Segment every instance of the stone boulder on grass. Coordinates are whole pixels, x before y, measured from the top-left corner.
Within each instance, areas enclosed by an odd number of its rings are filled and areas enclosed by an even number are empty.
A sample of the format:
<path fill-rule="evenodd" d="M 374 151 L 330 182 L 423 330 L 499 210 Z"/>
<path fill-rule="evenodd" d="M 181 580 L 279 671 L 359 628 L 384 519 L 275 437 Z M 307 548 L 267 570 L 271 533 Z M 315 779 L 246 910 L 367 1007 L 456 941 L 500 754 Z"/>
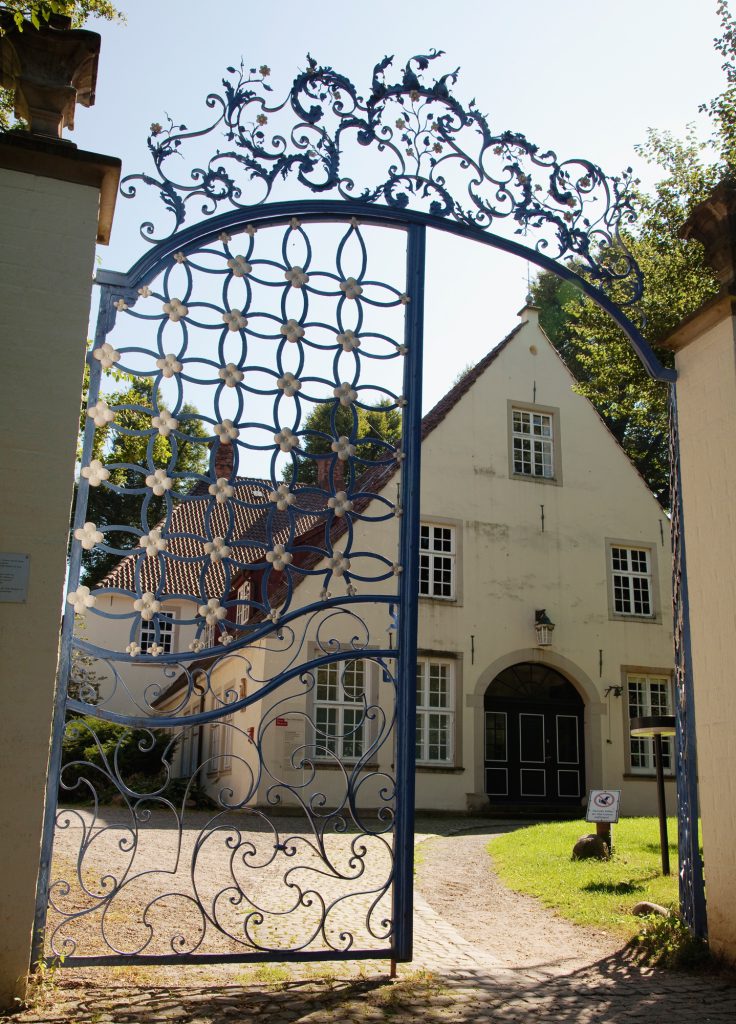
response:
<path fill-rule="evenodd" d="M 602 860 L 608 860 L 610 855 L 609 848 L 603 837 L 596 834 L 589 834 L 580 837 L 574 845 L 572 853 L 572 860 L 579 860 L 592 858 Z"/>

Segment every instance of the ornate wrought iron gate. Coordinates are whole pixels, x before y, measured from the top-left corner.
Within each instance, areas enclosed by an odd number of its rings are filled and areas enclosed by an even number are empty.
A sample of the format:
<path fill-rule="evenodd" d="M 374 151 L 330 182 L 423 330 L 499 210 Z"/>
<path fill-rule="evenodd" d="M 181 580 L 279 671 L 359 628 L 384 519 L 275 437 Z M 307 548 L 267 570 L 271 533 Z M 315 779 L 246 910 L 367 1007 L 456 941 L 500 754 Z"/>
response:
<path fill-rule="evenodd" d="M 158 190 L 174 225 L 163 238 L 146 222 L 141 233 L 154 247 L 126 274 L 102 273 L 98 331 L 88 359 L 89 379 L 39 888 L 35 951 L 67 964 L 374 957 L 411 958 L 414 739 L 422 333 L 426 229 L 435 228 L 511 252 L 576 282 L 622 326 L 652 376 L 672 380 L 624 312 L 640 295 L 641 276 L 619 233 L 632 216 L 628 178 L 610 179 L 589 161 L 560 162 L 515 133 L 494 134 L 474 103 L 464 108 L 449 92 L 457 74 L 423 81 L 435 53 L 409 60 L 398 84 L 386 82 L 390 59 L 377 64 L 366 100 L 345 77 L 310 60 L 281 104 L 269 103 L 268 69 L 231 71 L 222 96 L 208 96 L 214 122 L 201 132 L 153 124 L 149 144 L 158 175 L 129 178 L 123 193 L 134 197 L 138 180 Z M 219 129 L 230 148 L 207 155 L 183 185 L 166 174 L 167 160 Z M 503 219 L 536 237 L 533 247 L 488 230 Z M 341 167 L 356 144 L 361 155 L 348 176 Z M 191 202 L 205 215 L 193 226 L 184 226 Z M 293 184 L 328 198 L 293 198 Z M 559 261 L 574 256 L 576 271 Z"/>

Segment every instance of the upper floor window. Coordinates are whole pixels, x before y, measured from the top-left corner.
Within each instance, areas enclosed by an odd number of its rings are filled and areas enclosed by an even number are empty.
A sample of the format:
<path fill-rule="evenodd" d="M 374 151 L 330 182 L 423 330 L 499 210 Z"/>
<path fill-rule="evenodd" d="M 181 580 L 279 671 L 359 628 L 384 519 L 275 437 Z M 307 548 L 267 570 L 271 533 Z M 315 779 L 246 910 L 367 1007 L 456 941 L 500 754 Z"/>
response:
<path fill-rule="evenodd" d="M 360 660 L 322 665 L 317 669 L 314 697 L 315 757 L 329 760 L 333 754 L 341 760 L 357 760 L 363 755 L 366 744 L 366 718 L 367 676 L 366 663 Z"/>
<path fill-rule="evenodd" d="M 613 610 L 615 614 L 638 616 L 649 616 L 653 615 L 652 592 L 652 574 L 650 552 L 645 548 L 610 545 Z"/>
<path fill-rule="evenodd" d="M 551 479 L 555 477 L 554 438 L 554 426 L 552 414 L 517 408 L 512 408 L 512 450 L 513 472 L 519 475 Z"/>
<path fill-rule="evenodd" d="M 669 716 L 673 715 L 671 680 L 668 676 L 632 673 L 627 675 L 627 696 L 629 720 L 633 718 L 655 716 Z M 630 762 L 632 773 L 652 774 L 655 770 L 654 742 L 651 737 L 629 737 Z M 664 736 L 662 740 L 662 752 L 663 768 L 665 772 L 674 772 L 674 738 Z"/>
<path fill-rule="evenodd" d="M 240 626 L 248 623 L 252 607 L 248 604 L 238 604 L 236 607 L 236 623 Z M 249 601 L 251 597 L 251 585 L 249 580 L 245 580 L 237 590 L 236 597 L 237 601 Z"/>
<path fill-rule="evenodd" d="M 456 552 L 454 527 L 428 524 L 421 524 L 420 532 L 419 595 L 445 599 L 455 599 L 455 558 Z"/>
<path fill-rule="evenodd" d="M 454 756 L 454 681 L 453 662 L 422 658 L 417 661 L 416 684 L 417 689 L 416 748 L 416 761 L 425 764 L 452 764 Z"/>
<path fill-rule="evenodd" d="M 140 639 L 141 652 L 145 654 L 156 641 L 163 649 L 164 654 L 172 653 L 173 645 L 174 614 L 170 612 L 159 612 L 153 620 L 141 622 Z M 156 621 L 158 625 L 158 640 L 156 636 Z"/>

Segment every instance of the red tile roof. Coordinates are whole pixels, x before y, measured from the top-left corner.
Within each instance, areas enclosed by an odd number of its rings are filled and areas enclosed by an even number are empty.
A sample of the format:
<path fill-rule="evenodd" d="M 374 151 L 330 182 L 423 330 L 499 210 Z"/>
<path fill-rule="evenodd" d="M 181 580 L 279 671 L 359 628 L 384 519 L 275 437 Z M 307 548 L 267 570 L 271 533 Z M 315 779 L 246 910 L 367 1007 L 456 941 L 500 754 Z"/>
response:
<path fill-rule="evenodd" d="M 323 492 L 296 487 L 297 503 L 289 508 L 295 514 L 292 534 L 289 512 L 278 512 L 267 497 L 273 486 L 270 480 L 236 477 L 234 497 L 221 505 L 200 486 L 200 490 L 179 503 L 174 510 L 166 533 L 168 548 L 160 557 L 148 558 L 142 549 L 124 558 L 99 584 L 98 588 L 117 588 L 133 592 L 156 592 L 164 596 L 183 595 L 204 599 L 222 596 L 226 586 L 223 562 L 211 562 L 204 550 L 204 543 L 216 536 L 225 537 L 238 564 L 231 565 L 231 585 L 254 563 L 263 563 L 265 556 L 264 548 L 250 542 L 289 544 L 291 551 L 306 543 L 324 549 L 324 525 L 327 515 L 326 496 Z M 439 425 L 524 326 L 521 322 L 500 343 L 461 378 L 422 419 L 422 441 Z M 398 463 L 393 461 L 369 469 L 355 484 L 354 492 L 380 493 L 398 471 Z M 280 581 L 269 594 L 271 607 L 279 607 L 288 593 L 288 582 L 279 574 Z M 325 556 L 316 552 L 304 552 L 295 559 L 294 568 L 311 569 Z M 347 530 L 347 517 L 333 517 L 330 538 L 333 545 Z M 365 511 L 372 499 L 365 497 L 354 502 L 353 517 Z M 291 571 L 292 590 L 299 586 L 305 577 L 301 572 Z M 264 613 L 254 609 L 250 622 L 261 620 Z"/>
<path fill-rule="evenodd" d="M 297 501 L 291 508 L 294 524 L 292 535 L 289 513 L 278 511 L 268 497 L 274 486 L 269 480 L 235 478 L 233 497 L 225 503 L 219 503 L 207 492 L 195 492 L 175 506 L 165 534 L 168 544 L 166 550 L 155 557 L 148 557 L 142 548 L 124 558 L 98 583 L 98 588 L 117 588 L 132 592 L 156 592 L 164 596 L 182 595 L 205 599 L 222 596 L 226 586 L 224 565 L 221 561 L 212 562 L 203 545 L 214 537 L 223 537 L 231 548 L 231 575 L 233 579 L 248 564 L 263 562 L 272 543 L 284 544 L 310 531 L 324 520 L 326 501 L 319 493 L 304 493 L 296 486 Z"/>

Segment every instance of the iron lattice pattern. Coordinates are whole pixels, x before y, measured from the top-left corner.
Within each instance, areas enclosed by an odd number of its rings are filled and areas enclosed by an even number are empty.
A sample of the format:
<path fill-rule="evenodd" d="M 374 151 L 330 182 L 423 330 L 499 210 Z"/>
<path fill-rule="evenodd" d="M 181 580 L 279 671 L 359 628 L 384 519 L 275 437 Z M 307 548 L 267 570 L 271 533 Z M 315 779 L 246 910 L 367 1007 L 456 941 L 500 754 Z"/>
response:
<path fill-rule="evenodd" d="M 146 280 L 103 291 L 99 333 L 89 357 L 90 381 L 67 619 L 76 613 L 75 638 L 66 622 L 67 709 L 45 940 L 47 955 L 64 956 L 66 965 L 88 960 L 377 954 L 391 948 L 395 781 L 393 767 L 398 652 L 392 638 L 400 602 L 401 477 L 406 290 L 370 276 L 369 250 L 378 230 L 351 223 L 303 224 L 296 219 L 277 227 L 242 226 L 166 258 Z M 380 242 L 381 275 L 404 281 L 404 233 L 390 232 L 396 252 Z"/>

